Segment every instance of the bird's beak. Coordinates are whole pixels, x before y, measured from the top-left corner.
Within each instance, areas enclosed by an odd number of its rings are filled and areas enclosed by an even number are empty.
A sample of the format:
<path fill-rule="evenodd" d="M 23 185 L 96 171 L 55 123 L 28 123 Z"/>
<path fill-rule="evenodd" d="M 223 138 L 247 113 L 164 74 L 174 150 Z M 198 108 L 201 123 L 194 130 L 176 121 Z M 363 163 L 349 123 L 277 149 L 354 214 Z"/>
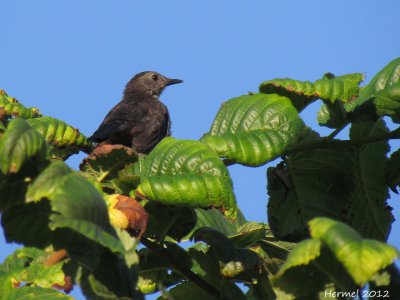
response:
<path fill-rule="evenodd" d="M 176 79 L 169 79 L 168 77 L 166 85 L 167 86 L 175 84 L 182 83 L 183 81 L 184 80 Z"/>

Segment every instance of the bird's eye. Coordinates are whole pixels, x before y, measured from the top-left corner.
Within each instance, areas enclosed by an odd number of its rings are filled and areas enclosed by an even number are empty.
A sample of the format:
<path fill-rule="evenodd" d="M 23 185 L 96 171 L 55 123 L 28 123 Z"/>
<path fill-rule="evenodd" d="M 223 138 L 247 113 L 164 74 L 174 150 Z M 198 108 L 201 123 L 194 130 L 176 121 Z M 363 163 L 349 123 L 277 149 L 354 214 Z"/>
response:
<path fill-rule="evenodd" d="M 153 76 L 152 74 L 152 78 L 155 82 L 156 81 L 158 80 L 158 76 L 154 74 Z"/>

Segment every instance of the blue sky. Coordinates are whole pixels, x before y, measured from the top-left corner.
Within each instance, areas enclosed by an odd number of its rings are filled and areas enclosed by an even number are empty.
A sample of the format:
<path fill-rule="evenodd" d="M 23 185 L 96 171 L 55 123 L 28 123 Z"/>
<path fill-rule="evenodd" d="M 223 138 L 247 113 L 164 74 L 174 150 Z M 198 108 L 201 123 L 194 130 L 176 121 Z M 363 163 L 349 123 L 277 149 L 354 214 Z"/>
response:
<path fill-rule="evenodd" d="M 400 56 L 400 45 L 398 19 L 400 4 L 399 0 L 373 1 L 369 0 L 345 1 L 267 1 L 263 0 L 243 1 L 177 1 L 144 1 L 126 0 L 112 1 L 101 0 L 93 1 L 41 0 L 29 1 L 13 0 L 0 3 L 0 87 L 26 105 L 39 107 L 44 114 L 62 119 L 89 135 L 96 129 L 106 114 L 120 99 L 123 87 L 134 74 L 144 70 L 155 70 L 167 76 L 184 80 L 183 84 L 169 87 L 160 98 L 169 108 L 172 120 L 173 137 L 184 139 L 197 139 L 208 130 L 222 102 L 230 98 L 256 90 L 261 81 L 285 76 L 301 80 L 315 80 L 328 71 L 338 75 L 355 72 L 364 72 L 368 80 L 392 59 Z M 239 205 L 249 220 L 266 222 L 266 167 L 252 168 L 234 166 L 230 168 Z M 315 128 L 317 104 L 302 114 L 307 124 Z M 400 223 L 395 222 L 389 242 L 400 248 Z M 0 236 L 0 261 L 14 248 L 6 244 Z M 394 216 L 400 217 L 399 196 L 393 196 L 389 202 L 394 208 Z M 83 156 L 79 155 L 69 160 L 70 165 L 76 168 Z M 79 292 L 73 295 L 80 299 Z M 328 130 L 319 130 L 326 134 Z M 398 148 L 399 144 L 391 143 Z"/>

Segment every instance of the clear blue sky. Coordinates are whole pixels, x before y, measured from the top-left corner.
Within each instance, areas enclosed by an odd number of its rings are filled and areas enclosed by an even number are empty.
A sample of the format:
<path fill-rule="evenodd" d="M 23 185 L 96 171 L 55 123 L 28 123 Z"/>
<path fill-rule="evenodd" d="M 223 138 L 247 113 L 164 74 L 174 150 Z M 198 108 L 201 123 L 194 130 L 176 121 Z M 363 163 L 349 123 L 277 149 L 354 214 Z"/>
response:
<path fill-rule="evenodd" d="M 369 0 L 345 1 L 269 1 L 263 0 L 241 1 L 214 0 L 192 1 L 144 1 L 126 0 L 110 1 L 102 0 L 92 1 L 42 0 L 28 1 L 14 0 L 0 2 L 0 87 L 26 105 L 39 107 L 44 114 L 62 119 L 89 135 L 95 130 L 105 115 L 120 99 L 124 85 L 135 73 L 145 70 L 155 70 L 167 76 L 183 79 L 185 83 L 167 88 L 161 98 L 169 108 L 173 123 L 173 136 L 183 139 L 197 139 L 208 130 L 215 115 L 224 100 L 256 90 L 261 81 L 279 77 L 289 77 L 302 80 L 315 80 L 328 71 L 338 75 L 353 72 L 365 72 L 368 80 L 392 59 L 400 56 L 399 24 L 400 0 L 374 1 Z M 239 205 L 249 220 L 266 222 L 266 166 L 257 169 L 234 166 L 230 168 Z M 303 116 L 307 124 L 315 128 L 317 106 L 313 105 Z M 400 248 L 400 225 L 398 221 L 393 226 L 390 242 Z M 0 234 L 0 261 L 14 248 L 6 244 Z M 389 202 L 394 208 L 394 216 L 400 217 L 399 196 L 393 196 Z M 69 160 L 71 166 L 76 168 L 83 155 Z M 82 299 L 76 291 L 74 297 Z"/>

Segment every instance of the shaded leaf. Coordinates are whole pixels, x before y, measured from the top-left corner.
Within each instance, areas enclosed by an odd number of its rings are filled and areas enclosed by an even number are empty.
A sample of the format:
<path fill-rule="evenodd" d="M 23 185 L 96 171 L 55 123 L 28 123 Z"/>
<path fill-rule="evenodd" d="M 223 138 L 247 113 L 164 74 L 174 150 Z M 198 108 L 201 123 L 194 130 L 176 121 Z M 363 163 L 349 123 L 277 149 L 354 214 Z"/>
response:
<path fill-rule="evenodd" d="M 276 95 L 254 94 L 234 98 L 224 103 L 218 113 L 211 127 L 210 131 L 203 136 L 201 140 L 217 152 L 220 156 L 244 165 L 255 166 L 262 165 L 282 154 L 287 148 L 294 144 L 305 129 L 305 127 L 296 110 L 293 106 L 288 98 Z"/>
<path fill-rule="evenodd" d="M 329 103 L 322 105 L 320 109 L 317 114 L 317 120 L 319 125 L 328 127 L 329 128 L 338 128 L 344 126 L 348 121 L 347 114 L 343 106 L 342 102 L 337 101 L 333 103 Z"/>
<path fill-rule="evenodd" d="M 269 230 L 269 226 L 265 224 L 261 223 L 253 222 L 248 222 L 239 227 L 236 234 L 229 236 L 230 240 L 238 247 L 248 248 L 257 243 L 264 238 Z"/>
<path fill-rule="evenodd" d="M 48 198 L 53 212 L 49 216 L 50 222 L 49 227 L 53 230 L 60 228 L 68 228 L 108 248 L 114 252 L 124 253 L 125 252 L 119 240 L 115 237 L 115 233 L 110 225 L 108 215 L 107 208 L 104 200 L 95 188 L 83 178 L 73 173 L 71 173 L 62 161 L 55 161 L 50 164 L 36 179 L 30 187 L 27 195 L 29 201 L 38 201 L 44 198 Z M 73 245 L 77 242 L 68 241 Z M 75 239 L 72 235 L 70 238 Z M 68 247 L 68 242 L 65 246 Z"/>
<path fill-rule="evenodd" d="M 203 241 L 211 246 L 208 252 L 216 258 L 220 263 L 220 271 L 222 276 L 227 277 L 234 277 L 247 270 L 255 270 L 260 263 L 260 261 L 257 254 L 249 250 L 237 247 L 223 234 L 211 228 L 202 228 L 197 230 L 194 236 L 194 241 Z"/>
<path fill-rule="evenodd" d="M 385 180 L 385 172 L 387 160 L 387 153 L 390 149 L 387 141 L 373 143 L 366 144 L 358 148 L 355 154 L 356 169 L 355 170 L 355 189 L 350 198 L 349 209 L 348 216 L 349 224 L 365 237 L 386 241 L 390 231 L 391 225 L 394 220 L 391 210 L 387 203 L 388 193 L 388 189 Z M 354 140 L 366 137 L 389 133 L 382 119 L 375 122 L 361 122 L 353 123 L 350 130 L 350 139 Z"/>
<path fill-rule="evenodd" d="M 327 218 L 317 218 L 309 222 L 311 236 L 322 240 L 334 254 L 337 259 L 341 262 L 357 284 L 361 287 L 370 280 L 375 273 L 389 265 L 400 255 L 395 248 L 384 243 L 374 240 L 364 239 L 352 228 L 342 223 L 331 220 Z"/>
<path fill-rule="evenodd" d="M 307 237 L 307 222 L 316 216 L 325 216 L 346 221 L 349 203 L 347 197 L 353 190 L 353 178 L 354 158 L 351 152 L 345 149 L 334 148 L 330 149 L 317 149 L 290 155 L 286 163 L 282 163 L 274 168 L 269 168 L 267 172 L 268 184 L 268 222 L 274 235 L 279 239 L 294 242 L 298 241 Z"/>
<path fill-rule="evenodd" d="M 4 174 L 11 173 L 16 173 L 26 161 L 35 157 L 40 160 L 45 158 L 47 151 L 47 146 L 45 141 L 42 136 L 38 133 L 24 120 L 20 118 L 12 120 L 0 140 L 0 169 Z"/>
<path fill-rule="evenodd" d="M 103 187 L 115 187 L 111 184 L 105 184 L 105 182 L 119 179 L 119 172 L 124 169 L 124 167 L 137 161 L 137 156 L 130 147 L 128 148 L 122 145 L 101 145 L 94 150 L 88 157 L 84 159 L 80 166 L 81 174 L 86 177 L 93 178 L 98 182 L 102 183 Z M 127 182 L 128 186 L 130 183 L 131 189 L 136 188 L 132 179 L 132 183 Z"/>
<path fill-rule="evenodd" d="M 386 164 L 385 176 L 387 185 L 393 190 L 391 191 L 397 192 L 397 188 L 400 184 L 400 149 L 399 149 L 393 153 L 387 161 Z"/>

